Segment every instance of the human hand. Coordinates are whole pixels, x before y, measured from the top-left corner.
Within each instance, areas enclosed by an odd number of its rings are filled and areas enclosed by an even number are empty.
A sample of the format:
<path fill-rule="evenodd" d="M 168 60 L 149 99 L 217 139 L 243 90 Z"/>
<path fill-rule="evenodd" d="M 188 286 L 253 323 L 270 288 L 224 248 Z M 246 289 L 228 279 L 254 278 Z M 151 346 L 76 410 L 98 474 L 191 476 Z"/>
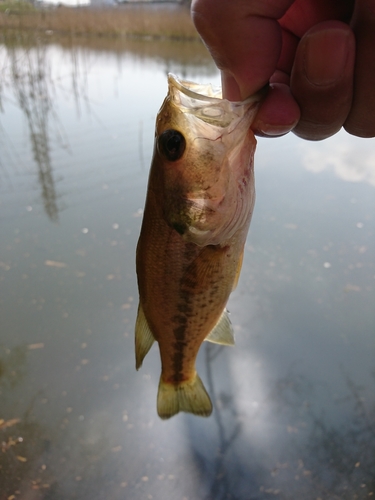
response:
<path fill-rule="evenodd" d="M 363 137 L 375 137 L 375 0 L 192 0 L 192 17 L 196 27 L 211 53 L 222 74 L 223 97 L 233 100 L 243 100 L 269 82 L 270 90 L 258 112 L 252 128 L 256 134 L 266 136 L 280 136 L 292 130 L 297 135 L 305 139 L 320 140 L 335 134 L 342 126 L 352 135 Z"/>

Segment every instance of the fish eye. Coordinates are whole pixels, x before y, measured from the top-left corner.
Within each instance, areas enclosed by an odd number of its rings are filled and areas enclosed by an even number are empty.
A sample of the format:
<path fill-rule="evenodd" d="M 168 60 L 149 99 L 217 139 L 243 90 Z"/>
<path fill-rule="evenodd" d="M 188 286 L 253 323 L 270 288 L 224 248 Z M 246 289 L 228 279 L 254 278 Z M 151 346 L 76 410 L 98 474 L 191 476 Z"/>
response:
<path fill-rule="evenodd" d="M 161 134 L 158 139 L 158 147 L 160 152 L 170 161 L 176 161 L 182 157 L 186 147 L 186 142 L 184 137 L 179 131 L 172 129 L 168 129 Z"/>

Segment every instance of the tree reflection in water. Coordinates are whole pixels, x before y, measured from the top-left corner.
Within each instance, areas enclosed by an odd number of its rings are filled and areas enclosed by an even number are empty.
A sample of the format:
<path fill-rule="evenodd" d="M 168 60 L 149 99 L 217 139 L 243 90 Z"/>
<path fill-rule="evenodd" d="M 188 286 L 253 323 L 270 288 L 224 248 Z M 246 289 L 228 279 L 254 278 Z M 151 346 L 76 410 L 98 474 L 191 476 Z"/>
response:
<path fill-rule="evenodd" d="M 70 136 L 82 129 L 73 139 L 81 147 L 86 135 L 90 137 L 85 144 L 89 154 L 75 157 L 76 165 L 69 172 L 70 157 L 61 162 L 55 156 L 56 138 L 63 133 L 57 114 L 60 94 L 74 96 L 73 114 L 82 115 L 92 103 L 92 89 L 96 76 L 89 71 L 99 53 L 106 65 L 114 51 L 117 65 L 113 75 L 116 89 L 126 94 L 134 61 L 144 61 L 147 67 L 156 59 L 162 76 L 169 70 L 197 75 L 203 81 L 211 63 L 200 54 L 198 47 L 160 42 L 145 43 L 102 40 L 101 47 L 90 46 L 95 42 L 85 39 L 76 47 L 61 48 L 36 46 L 30 49 L 6 45 L 14 100 L 21 111 L 31 142 L 30 150 L 36 163 L 45 212 L 51 220 L 58 220 L 61 202 L 56 190 L 56 178 L 64 178 L 65 186 L 60 188 L 71 211 L 60 215 L 60 224 L 51 238 L 46 217 L 21 218 L 12 210 L 8 233 L 5 225 L 0 266 L 4 271 L 2 313 L 4 341 L 13 346 L 17 330 L 21 339 L 35 338 L 35 329 L 42 328 L 41 342 L 48 339 L 51 349 L 28 365 L 28 348 L 20 346 L 0 353 L 0 499 L 55 500 L 71 498 L 116 500 L 148 498 L 184 498 L 173 494 L 182 486 L 186 498 L 264 500 L 268 498 L 291 500 L 365 499 L 374 496 L 375 458 L 375 410 L 362 399 L 366 391 L 356 385 L 357 378 L 343 373 L 347 388 L 346 399 L 334 399 L 326 382 L 320 384 L 293 368 L 281 380 L 267 372 L 265 382 L 252 400 L 243 404 L 244 391 L 238 391 L 242 375 L 226 362 L 229 350 L 210 344 L 205 345 L 208 387 L 215 407 L 212 417 L 205 421 L 182 415 L 165 425 L 153 420 L 154 402 L 140 404 L 138 378 L 132 379 L 133 359 L 131 351 L 131 371 L 126 371 L 119 347 L 124 340 L 121 333 L 111 347 L 111 330 L 114 339 L 119 326 L 114 311 L 120 294 L 135 295 L 132 249 L 137 228 L 132 215 L 141 204 L 140 189 L 128 205 L 122 202 L 134 188 L 126 185 L 136 167 L 124 176 L 124 155 L 128 164 L 138 165 L 142 150 L 135 148 L 137 132 L 127 107 L 133 96 L 112 103 L 116 113 L 128 112 L 127 122 L 116 119 L 104 135 L 102 129 L 92 135 L 85 132 L 81 121 Z M 78 348 L 77 324 L 101 323 L 107 301 L 112 306 L 102 334 L 93 339 L 93 365 L 116 371 L 116 385 L 125 384 L 123 396 L 104 387 L 107 383 L 95 371 L 75 373 L 72 361 Z M 46 297 L 46 304 L 39 316 L 30 316 L 26 305 L 36 297 Z M 362 251 L 372 248 L 370 237 L 363 231 L 353 239 Z M 67 263 L 52 276 L 43 262 L 44 258 Z M 52 79 L 53 64 L 65 63 L 71 57 L 61 80 Z M 132 146 L 111 151 L 116 158 L 107 167 L 107 152 L 121 141 Z M 113 279 L 112 260 L 114 268 L 125 269 L 123 282 Z M 89 240 L 79 230 L 91 225 L 96 236 Z M 102 188 L 112 184 L 117 188 L 102 200 Z M 21 169 L 15 152 L 9 167 Z M 110 101 L 105 94 L 101 103 L 104 115 Z M 282 374 L 289 361 L 282 360 L 278 369 Z M 107 141 L 111 133 L 121 138 L 116 142 Z M 129 422 L 120 419 L 125 406 Z M 115 225 L 119 235 L 116 239 L 110 232 Z M 259 428 L 266 431 L 258 440 L 256 434 Z M 166 484 L 169 474 L 177 486 Z M 327 212 L 338 209 L 338 205 L 328 205 Z M 17 231 L 20 243 L 15 243 L 13 229 Z M 96 155 L 99 163 L 93 167 L 90 162 Z M 81 198 L 84 189 L 90 190 L 90 196 Z M 33 188 L 28 187 L 27 196 L 34 196 Z M 98 174 L 103 165 L 107 168 L 103 176 Z M 91 201 L 103 200 L 94 209 Z M 85 181 L 94 178 L 95 188 Z M 272 285 L 266 272 L 266 287 Z M 274 349 L 272 338 L 266 349 Z M 22 189 L 19 204 L 24 207 Z M 58 228 L 61 240 L 54 240 Z M 287 249 L 293 257 L 295 246 Z M 364 220 L 370 229 L 370 216 Z M 37 236 L 27 238 L 28 230 Z M 67 362 L 60 362 L 63 351 Z M 5 162 L 2 148 L 1 168 Z M 125 393 L 128 402 L 120 402 Z M 199 490 L 203 495 L 190 494 Z"/>
<path fill-rule="evenodd" d="M 5 57 L 0 86 L 0 110 L 5 96 L 5 89 L 9 87 L 26 119 L 32 150 L 33 158 L 38 168 L 38 178 L 41 189 L 41 196 L 46 214 L 54 222 L 58 221 L 60 211 L 51 154 L 55 147 L 52 138 L 64 150 L 68 149 L 66 135 L 59 118 L 56 106 L 58 99 L 58 92 L 63 91 L 73 97 L 77 114 L 81 115 L 82 105 L 91 114 L 90 100 L 88 96 L 87 78 L 92 64 L 92 52 L 117 52 L 119 60 L 128 54 L 140 60 L 155 57 L 159 57 L 165 67 L 165 72 L 174 71 L 184 76 L 188 67 L 191 72 L 197 71 L 200 75 L 205 71 L 210 76 L 214 71 L 214 65 L 203 44 L 177 42 L 172 44 L 168 41 L 162 40 L 157 43 L 149 43 L 133 40 L 81 40 L 76 43 L 70 39 L 59 39 L 60 45 L 68 50 L 71 63 L 71 81 L 67 88 L 53 77 L 54 67 L 53 52 L 44 37 L 35 37 L 32 33 L 20 44 L 11 39 L 4 38 Z M 15 170 L 20 162 L 16 151 L 11 151 L 11 144 L 5 143 L 4 139 L 0 138 L 4 144 L 0 166 L 5 172 L 4 154 L 9 152 L 8 164 Z"/>
<path fill-rule="evenodd" d="M 281 451 L 275 448 L 273 458 L 275 466 L 269 471 L 251 442 L 240 443 L 245 419 L 236 411 L 234 398 L 227 394 L 217 394 L 214 379 L 215 364 L 223 363 L 223 348 L 208 343 L 205 347 L 208 388 L 216 404 L 211 424 L 216 428 L 215 455 L 209 459 L 196 451 L 194 456 L 202 481 L 206 483 L 206 500 L 218 500 L 244 498 L 241 483 L 246 484 L 249 492 L 247 499 L 263 499 L 271 495 L 274 499 L 335 500 L 364 499 L 374 496 L 375 444 L 375 408 L 367 408 L 361 390 L 348 375 L 344 374 L 348 390 L 346 397 L 336 401 L 336 405 L 352 409 L 352 417 L 342 424 L 330 422 L 323 409 L 319 415 L 316 409 L 321 388 L 292 370 L 287 376 L 276 383 L 273 390 L 265 397 L 264 406 L 271 406 L 280 421 L 286 416 L 288 423 L 288 441 Z M 110 447 L 110 427 L 104 427 L 105 432 L 100 432 L 100 441 L 91 443 L 80 431 L 67 442 L 64 438 L 65 417 L 57 419 L 55 429 L 46 427 L 36 418 L 35 405 L 43 399 L 41 391 L 30 398 L 25 411 L 18 410 L 26 405 L 14 397 L 15 391 L 26 375 L 27 347 L 18 346 L 11 350 L 4 350 L 0 360 L 0 394 L 1 400 L 0 439 L 1 445 L 0 462 L 1 500 L 6 500 L 16 494 L 17 498 L 29 498 L 31 490 L 39 495 L 34 498 L 53 499 L 67 498 L 65 493 L 75 491 L 75 498 L 88 498 L 98 482 L 111 500 L 123 498 L 124 490 L 113 477 L 121 474 L 114 462 Z M 247 421 L 248 426 L 263 416 L 259 412 Z M 114 467 L 111 478 L 107 478 L 108 460 Z M 244 445 L 246 454 L 241 449 Z"/>
<path fill-rule="evenodd" d="M 317 498 L 337 500 L 364 499 L 375 495 L 375 454 L 375 408 L 367 408 L 364 401 L 361 388 L 357 387 L 348 375 L 343 374 L 348 392 L 346 398 L 335 400 L 326 386 L 318 387 L 301 375 L 290 373 L 286 378 L 278 381 L 271 396 L 276 403 L 276 411 L 280 415 L 286 412 L 290 419 L 288 430 L 291 436 L 290 447 L 285 456 L 293 458 L 278 464 L 273 473 L 275 477 L 285 475 L 290 470 L 296 480 L 295 495 L 305 494 L 304 498 L 309 498 L 309 492 L 314 491 Z M 319 393 L 322 388 L 329 396 L 330 400 L 336 403 L 336 407 L 343 410 L 342 415 L 351 414 L 344 422 L 331 421 L 323 409 L 318 414 L 319 402 Z M 294 440 L 292 435 L 306 435 L 305 444 L 301 445 L 300 440 Z"/>
<path fill-rule="evenodd" d="M 12 349 L 0 349 L 0 399 L 1 403 L 0 416 L 0 500 L 6 500 L 22 493 L 24 483 L 28 491 L 31 481 L 33 491 L 50 488 L 48 467 L 39 459 L 49 447 L 50 441 L 44 429 L 35 419 L 33 412 L 36 400 L 42 395 L 40 391 L 31 398 L 24 411 L 20 410 L 24 406 L 24 402 L 14 397 L 14 392 L 24 379 L 27 373 L 26 367 L 28 346 L 17 346 Z"/>
<path fill-rule="evenodd" d="M 306 465 L 311 461 L 312 480 L 321 486 L 323 498 L 328 494 L 333 498 L 343 500 L 357 498 L 365 498 L 375 495 L 375 408 L 367 408 L 359 387 L 346 374 L 345 378 L 348 389 L 346 400 L 338 403 L 349 403 L 352 408 L 353 415 L 352 419 L 340 428 L 326 422 L 323 416 L 316 416 L 311 409 L 310 414 L 312 426 L 307 448 Z"/>
<path fill-rule="evenodd" d="M 335 397 L 330 397 L 328 388 L 323 384 L 315 383 L 291 370 L 286 377 L 277 381 L 260 406 L 264 410 L 259 410 L 251 417 L 239 414 L 235 407 L 235 399 L 228 394 L 217 394 L 213 374 L 223 368 L 223 352 L 225 348 L 206 343 L 205 348 L 205 359 L 207 366 L 208 389 L 216 406 L 212 417 L 216 432 L 216 455 L 209 458 L 198 452 L 194 454 L 198 470 L 202 471 L 201 481 L 209 481 L 207 500 L 214 500 L 243 498 L 241 482 L 248 486 L 248 499 L 268 498 L 270 494 L 274 499 L 334 500 L 365 499 L 375 495 L 375 408 L 367 408 L 361 390 L 347 374 L 343 374 L 347 388 L 347 397 L 336 400 L 336 407 L 341 410 L 340 414 L 349 416 L 341 422 L 332 421 L 322 408 L 320 412 L 322 391 L 333 402 Z M 259 448 L 246 441 L 246 436 L 241 437 L 245 420 L 248 427 L 260 419 L 265 408 L 275 414 L 280 422 L 288 422 L 286 429 L 287 439 L 280 445 L 276 443 L 272 458 L 275 465 L 271 470 L 266 470 L 263 457 L 259 457 Z"/>
<path fill-rule="evenodd" d="M 50 219 L 56 222 L 58 218 L 57 196 L 50 155 L 50 141 L 49 132 L 50 118 L 53 117 L 57 122 L 57 117 L 53 109 L 53 83 L 51 79 L 49 62 L 46 56 L 46 46 L 38 44 L 31 49 L 18 50 L 11 46 L 7 48 L 8 56 L 11 66 L 11 74 L 13 90 L 19 106 L 25 115 L 27 121 L 34 160 L 38 167 L 38 176 L 42 191 L 41 194 L 46 212 Z"/>
<path fill-rule="evenodd" d="M 219 500 L 229 498 L 230 493 L 233 489 L 230 476 L 227 474 L 226 465 L 227 454 L 234 448 L 236 440 L 240 434 L 242 429 L 242 425 L 238 418 L 234 405 L 234 400 L 230 394 L 222 393 L 216 397 L 215 390 L 214 377 L 212 371 L 212 365 L 226 347 L 217 345 L 208 342 L 205 346 L 205 358 L 209 393 L 213 395 L 213 399 L 219 407 L 214 411 L 213 416 L 217 430 L 217 451 L 212 468 L 213 481 L 210 490 L 210 498 Z M 223 415 L 224 409 L 229 411 L 229 417 Z"/>

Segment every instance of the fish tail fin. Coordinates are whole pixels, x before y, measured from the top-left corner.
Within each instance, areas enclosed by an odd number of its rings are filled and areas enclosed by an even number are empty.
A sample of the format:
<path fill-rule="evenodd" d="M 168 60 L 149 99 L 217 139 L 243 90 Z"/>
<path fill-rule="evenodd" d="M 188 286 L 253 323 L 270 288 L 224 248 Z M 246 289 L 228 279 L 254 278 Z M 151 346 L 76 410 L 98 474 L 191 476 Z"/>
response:
<path fill-rule="evenodd" d="M 160 378 L 157 400 L 157 409 L 159 417 L 163 419 L 167 419 L 181 411 L 195 414 L 201 416 L 208 417 L 212 411 L 212 404 L 209 396 L 199 376 L 195 373 L 194 377 L 177 385 L 165 382 Z"/>

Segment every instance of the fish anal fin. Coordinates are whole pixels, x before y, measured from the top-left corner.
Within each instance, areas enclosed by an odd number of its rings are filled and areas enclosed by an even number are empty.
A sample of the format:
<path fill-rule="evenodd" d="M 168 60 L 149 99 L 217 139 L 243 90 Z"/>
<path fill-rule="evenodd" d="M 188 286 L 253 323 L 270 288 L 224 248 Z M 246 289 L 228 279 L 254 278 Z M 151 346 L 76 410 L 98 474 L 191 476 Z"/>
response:
<path fill-rule="evenodd" d="M 235 344 L 233 328 L 226 309 L 225 308 L 218 322 L 205 339 L 207 341 L 223 345 L 232 346 Z"/>
<path fill-rule="evenodd" d="M 153 335 L 151 331 L 146 318 L 141 304 L 139 304 L 137 318 L 135 328 L 135 345 L 136 367 L 137 371 L 141 367 L 143 360 L 149 351 L 155 340 Z"/>
<path fill-rule="evenodd" d="M 209 396 L 199 376 L 196 373 L 193 378 L 176 385 L 164 381 L 160 378 L 157 400 L 157 408 L 158 414 L 161 419 L 168 419 L 181 411 L 205 417 L 211 416 L 212 408 L 212 404 Z"/>

